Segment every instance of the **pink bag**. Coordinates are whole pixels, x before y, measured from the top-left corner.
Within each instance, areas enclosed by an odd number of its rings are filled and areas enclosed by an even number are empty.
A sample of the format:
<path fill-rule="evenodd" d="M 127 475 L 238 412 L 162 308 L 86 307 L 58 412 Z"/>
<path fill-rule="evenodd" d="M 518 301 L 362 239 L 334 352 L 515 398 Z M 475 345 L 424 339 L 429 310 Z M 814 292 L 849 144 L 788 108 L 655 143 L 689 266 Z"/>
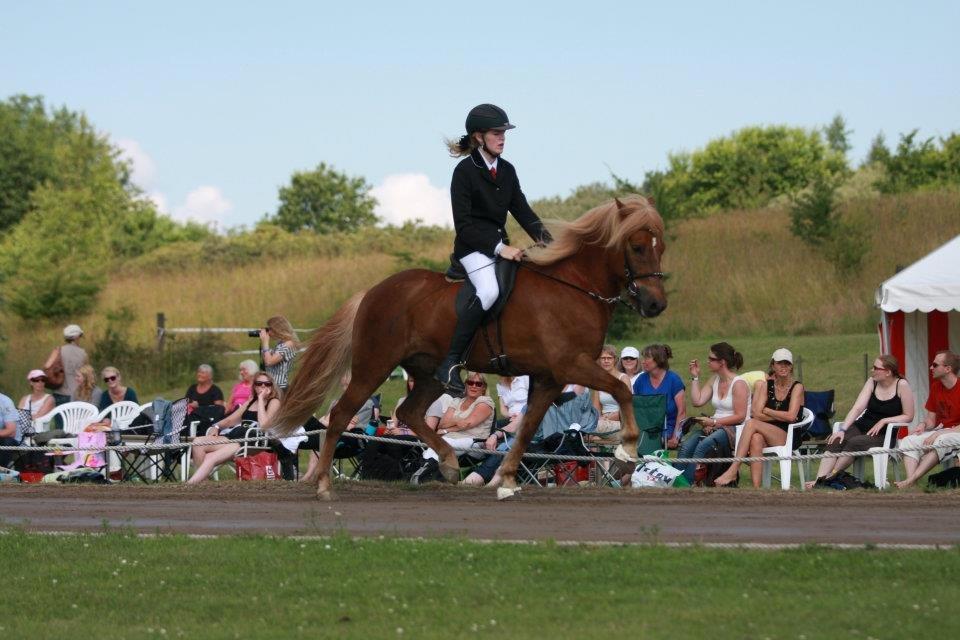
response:
<path fill-rule="evenodd" d="M 74 461 L 68 465 L 57 465 L 62 470 L 67 471 L 81 467 L 87 467 L 97 469 L 103 467 L 106 463 L 103 451 L 79 451 L 74 454 Z M 83 431 L 78 434 L 78 449 L 101 447 L 106 447 L 106 433 L 102 431 L 91 432 Z"/>

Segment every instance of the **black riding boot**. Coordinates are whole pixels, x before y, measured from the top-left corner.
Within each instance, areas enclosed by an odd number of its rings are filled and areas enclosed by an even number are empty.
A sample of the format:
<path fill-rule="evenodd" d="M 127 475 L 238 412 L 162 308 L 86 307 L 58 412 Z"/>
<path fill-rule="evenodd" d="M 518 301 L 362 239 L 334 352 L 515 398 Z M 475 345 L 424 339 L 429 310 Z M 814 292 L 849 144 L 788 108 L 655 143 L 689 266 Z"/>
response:
<path fill-rule="evenodd" d="M 464 360 L 465 353 L 485 313 L 479 299 L 475 295 L 466 308 L 458 318 L 448 354 L 435 372 L 434 377 L 443 384 L 447 393 L 454 397 L 465 397 L 465 388 L 456 367 Z"/>

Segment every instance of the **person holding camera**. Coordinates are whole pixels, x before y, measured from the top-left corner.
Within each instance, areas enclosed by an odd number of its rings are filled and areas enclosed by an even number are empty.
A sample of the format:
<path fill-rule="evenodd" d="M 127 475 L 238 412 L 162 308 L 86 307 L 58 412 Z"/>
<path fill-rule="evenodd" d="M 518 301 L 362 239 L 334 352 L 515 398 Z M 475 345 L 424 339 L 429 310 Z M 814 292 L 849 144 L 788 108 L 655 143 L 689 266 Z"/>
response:
<path fill-rule="evenodd" d="M 284 316 L 274 316 L 268 320 L 266 326 L 257 332 L 261 341 L 261 355 L 265 370 L 274 380 L 278 389 L 283 390 L 287 389 L 290 370 L 299 348 L 299 340 L 292 326 Z M 271 337 L 278 342 L 272 349 L 270 344 Z"/>

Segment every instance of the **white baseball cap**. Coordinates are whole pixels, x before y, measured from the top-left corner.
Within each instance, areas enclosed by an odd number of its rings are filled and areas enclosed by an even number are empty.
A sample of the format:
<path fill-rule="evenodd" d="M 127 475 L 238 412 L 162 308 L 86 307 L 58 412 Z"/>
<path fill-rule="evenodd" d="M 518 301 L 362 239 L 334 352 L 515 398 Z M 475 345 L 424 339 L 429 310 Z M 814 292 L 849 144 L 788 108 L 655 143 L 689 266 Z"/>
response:
<path fill-rule="evenodd" d="M 627 346 L 621 351 L 620 358 L 628 357 L 635 358 L 639 358 L 640 354 L 637 348 L 631 346 Z"/>
<path fill-rule="evenodd" d="M 793 365 L 793 354 L 788 349 L 784 348 L 779 348 L 773 352 L 772 359 L 775 362 L 785 361 L 789 362 Z"/>
<path fill-rule="evenodd" d="M 63 331 L 64 338 L 70 338 L 74 339 L 84 335 L 82 330 L 80 326 L 75 324 L 70 324 L 65 327 Z"/>

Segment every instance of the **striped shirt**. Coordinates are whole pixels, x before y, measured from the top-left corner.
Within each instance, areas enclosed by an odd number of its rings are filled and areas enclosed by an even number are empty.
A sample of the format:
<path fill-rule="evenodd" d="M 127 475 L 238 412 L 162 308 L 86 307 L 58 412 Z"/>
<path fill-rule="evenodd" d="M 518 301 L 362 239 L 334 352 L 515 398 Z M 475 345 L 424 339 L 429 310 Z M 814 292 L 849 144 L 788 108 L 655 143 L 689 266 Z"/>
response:
<path fill-rule="evenodd" d="M 274 365 L 269 365 L 265 367 L 265 371 L 273 378 L 276 385 L 280 390 L 285 390 L 288 385 L 288 380 L 291 367 L 296 354 L 295 349 L 285 342 L 279 344 L 269 352 L 282 357 L 281 361 Z"/>

